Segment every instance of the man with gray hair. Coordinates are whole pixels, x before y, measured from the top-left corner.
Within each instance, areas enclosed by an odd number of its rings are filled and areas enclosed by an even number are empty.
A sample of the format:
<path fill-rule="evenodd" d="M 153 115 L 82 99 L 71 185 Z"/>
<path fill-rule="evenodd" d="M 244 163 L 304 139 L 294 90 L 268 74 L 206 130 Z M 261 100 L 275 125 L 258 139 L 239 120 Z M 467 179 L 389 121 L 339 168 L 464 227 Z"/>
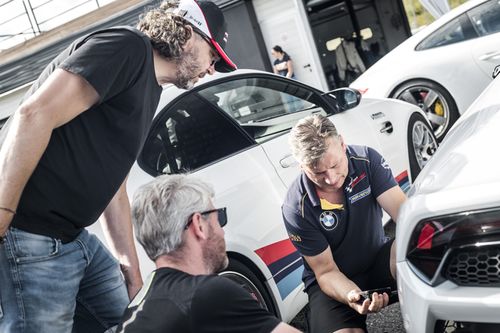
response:
<path fill-rule="evenodd" d="M 395 250 L 393 240 L 386 239 L 382 225 L 382 208 L 396 221 L 400 207 L 406 198 L 394 179 L 390 168 L 382 156 L 373 149 L 365 146 L 347 146 L 328 117 L 316 114 L 303 119 L 296 124 L 290 133 L 290 144 L 294 156 L 301 165 L 302 173 L 291 185 L 282 207 L 284 222 L 291 240 L 304 259 L 303 279 L 309 299 L 309 331 L 313 333 L 339 332 L 346 333 L 366 332 L 366 313 L 377 312 L 389 304 L 389 292 L 380 292 L 363 301 L 360 292 L 364 290 L 385 287 L 395 288 Z"/>
<path fill-rule="evenodd" d="M 144 248 L 149 258 L 155 262 L 157 269 L 152 273 L 142 289 L 126 310 L 123 324 L 118 328 L 119 332 L 131 333 L 138 332 L 282 332 L 299 332 L 295 329 L 284 323 L 259 306 L 258 302 L 242 288 L 231 280 L 214 274 L 227 268 L 228 262 L 225 245 L 223 228 L 227 222 L 226 208 L 214 208 L 212 200 L 214 193 L 210 185 L 198 179 L 183 175 L 166 175 L 157 178 L 144 186 L 135 193 L 132 209 L 132 216 L 137 239 Z"/>

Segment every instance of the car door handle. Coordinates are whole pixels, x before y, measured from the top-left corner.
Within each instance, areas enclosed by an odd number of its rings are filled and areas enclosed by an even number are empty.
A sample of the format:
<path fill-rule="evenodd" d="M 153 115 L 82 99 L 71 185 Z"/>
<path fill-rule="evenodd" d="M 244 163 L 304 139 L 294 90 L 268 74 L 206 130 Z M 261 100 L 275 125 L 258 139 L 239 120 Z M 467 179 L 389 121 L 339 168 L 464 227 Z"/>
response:
<path fill-rule="evenodd" d="M 279 161 L 279 162 L 282 167 L 285 168 L 293 167 L 298 165 L 298 163 L 292 155 L 288 155 L 284 157 Z"/>
<path fill-rule="evenodd" d="M 393 132 L 393 127 L 391 122 L 385 122 L 384 121 L 383 126 L 380 130 L 380 133 L 387 133 L 389 134 Z"/>
<path fill-rule="evenodd" d="M 479 57 L 479 59 L 483 61 L 492 59 L 496 59 L 500 58 L 500 51 L 496 51 L 492 52 L 489 52 L 484 54 Z"/>

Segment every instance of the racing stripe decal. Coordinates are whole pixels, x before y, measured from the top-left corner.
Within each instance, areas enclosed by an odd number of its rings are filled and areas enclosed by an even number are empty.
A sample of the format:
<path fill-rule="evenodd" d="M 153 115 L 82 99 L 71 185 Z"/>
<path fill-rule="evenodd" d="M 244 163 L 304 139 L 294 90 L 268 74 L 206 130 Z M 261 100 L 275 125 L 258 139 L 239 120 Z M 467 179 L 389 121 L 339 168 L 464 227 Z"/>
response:
<path fill-rule="evenodd" d="M 410 184 L 408 174 L 408 173 L 405 169 L 405 171 L 401 173 L 397 176 L 395 178 L 402 191 L 406 193 L 409 189 L 410 188 Z"/>
<path fill-rule="evenodd" d="M 301 284 L 302 280 L 301 280 L 303 269 L 302 258 L 289 239 L 285 239 L 256 250 L 255 252 L 264 262 L 268 267 L 278 288 L 281 298 L 284 299 Z"/>
<path fill-rule="evenodd" d="M 302 258 L 301 257 L 298 251 L 296 251 L 292 253 L 271 264 L 267 265 L 271 272 L 274 277 L 275 281 L 277 282 L 283 278 L 279 276 L 280 271 L 281 271 L 288 266 L 294 263 L 298 260 Z"/>
<path fill-rule="evenodd" d="M 294 290 L 301 284 L 302 280 L 302 275 L 304 268 L 301 258 L 291 266 L 287 268 L 283 271 L 284 275 L 282 279 L 278 283 L 277 281 L 277 286 L 280 293 L 281 298 L 284 299 Z"/>
<path fill-rule="evenodd" d="M 263 260 L 265 264 L 269 266 L 269 265 L 294 252 L 296 252 L 295 248 L 288 238 L 281 241 L 275 242 L 277 243 L 270 244 L 262 248 L 255 250 L 256 254 Z"/>

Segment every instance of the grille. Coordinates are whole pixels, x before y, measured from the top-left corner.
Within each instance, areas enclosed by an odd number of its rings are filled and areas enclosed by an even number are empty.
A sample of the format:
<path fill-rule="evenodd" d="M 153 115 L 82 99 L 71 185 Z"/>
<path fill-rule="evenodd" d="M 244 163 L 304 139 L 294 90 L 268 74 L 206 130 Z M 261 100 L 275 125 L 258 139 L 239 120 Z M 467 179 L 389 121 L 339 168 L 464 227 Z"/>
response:
<path fill-rule="evenodd" d="M 447 279 L 461 286 L 479 286 L 500 287 L 500 248 L 490 248 L 488 249 L 474 249 L 458 250 L 455 252 L 445 270 L 445 275 Z"/>

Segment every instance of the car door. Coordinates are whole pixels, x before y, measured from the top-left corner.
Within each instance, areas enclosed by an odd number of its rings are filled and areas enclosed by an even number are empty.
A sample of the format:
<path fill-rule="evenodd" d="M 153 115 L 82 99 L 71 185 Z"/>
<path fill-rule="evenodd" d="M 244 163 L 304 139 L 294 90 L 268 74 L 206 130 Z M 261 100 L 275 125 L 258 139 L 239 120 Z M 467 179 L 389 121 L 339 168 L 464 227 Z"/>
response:
<path fill-rule="evenodd" d="M 260 146 L 282 181 L 284 186 L 279 194 L 283 199 L 287 187 L 298 175 L 300 171 L 298 165 L 291 154 L 288 142 L 288 133 L 298 120 L 313 113 L 330 114 L 334 112 L 333 101 L 331 106 L 326 101 L 328 97 L 322 97 L 320 91 L 296 81 L 282 78 L 274 75 L 255 73 L 249 76 L 240 76 L 206 90 L 202 94 L 209 93 L 218 95 L 217 104 L 242 127 Z"/>
<path fill-rule="evenodd" d="M 288 238 L 282 222 L 281 206 L 286 188 L 279 177 L 265 152 L 254 138 L 250 128 L 246 130 L 239 124 L 253 124 L 261 117 L 273 117 L 278 111 L 272 106 L 276 101 L 265 96 L 265 92 L 255 88 L 255 78 L 238 80 L 230 79 L 208 84 L 181 96 L 177 101 L 170 104 L 156 117 L 151 131 L 138 160 L 140 167 L 152 176 L 164 174 L 190 173 L 213 184 L 216 194 L 216 205 L 228 207 L 228 224 L 225 228 L 228 251 L 235 251 L 259 263 L 254 250 Z M 264 267 L 260 268 L 269 279 Z"/>
<path fill-rule="evenodd" d="M 276 265 L 266 261 L 267 256 L 261 254 L 270 250 L 277 251 L 286 247 L 280 253 L 289 255 L 288 237 L 282 221 L 281 207 L 286 189 L 265 152 L 254 138 L 252 130 L 243 128 L 240 124 L 252 124 L 258 121 L 259 117 L 273 117 L 277 112 L 275 96 L 267 96 L 265 91 L 256 89 L 255 82 L 270 83 L 262 79 L 247 78 L 236 79 L 232 78 L 209 83 L 181 96 L 162 110 L 156 118 L 138 161 L 140 167 L 152 176 L 165 174 L 190 173 L 212 184 L 215 190 L 215 203 L 216 207 L 227 206 L 228 222 L 224 229 L 227 248 L 230 258 L 245 262 L 249 259 L 259 270 L 267 281 L 274 279 L 275 284 L 269 283 L 277 299 L 283 299 L 285 307 L 293 307 L 292 302 L 300 291 L 300 275 L 302 268 L 301 263 L 297 260 L 295 270 L 286 274 L 277 272 Z M 293 105 L 289 105 L 287 110 L 292 110 Z"/>
<path fill-rule="evenodd" d="M 479 38 L 475 39 L 473 47 L 470 48 L 474 61 L 482 72 L 491 80 L 493 71 L 496 66 L 500 64 L 500 3 L 497 1 L 489 1 L 473 8 L 467 12 L 473 27 L 479 36 Z"/>

